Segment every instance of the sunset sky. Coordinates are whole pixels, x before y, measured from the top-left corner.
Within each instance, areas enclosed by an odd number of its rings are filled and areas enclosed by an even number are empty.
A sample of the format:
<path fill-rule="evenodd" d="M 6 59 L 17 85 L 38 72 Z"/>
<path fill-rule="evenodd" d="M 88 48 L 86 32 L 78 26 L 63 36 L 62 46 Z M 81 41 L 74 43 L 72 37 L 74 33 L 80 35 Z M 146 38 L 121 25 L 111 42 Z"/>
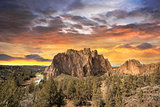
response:
<path fill-rule="evenodd" d="M 103 54 L 106 59 L 107 57 L 113 66 L 118 66 L 125 62 L 126 60 L 131 59 L 135 59 L 139 60 L 143 63 L 153 63 L 160 62 L 160 0 L 0 0 L 0 64 L 11 65 L 49 65 L 54 57 L 57 53 L 66 51 L 68 49 L 75 49 L 79 50 L 85 48 L 90 48 L 93 50 L 97 49 L 99 54 Z"/>

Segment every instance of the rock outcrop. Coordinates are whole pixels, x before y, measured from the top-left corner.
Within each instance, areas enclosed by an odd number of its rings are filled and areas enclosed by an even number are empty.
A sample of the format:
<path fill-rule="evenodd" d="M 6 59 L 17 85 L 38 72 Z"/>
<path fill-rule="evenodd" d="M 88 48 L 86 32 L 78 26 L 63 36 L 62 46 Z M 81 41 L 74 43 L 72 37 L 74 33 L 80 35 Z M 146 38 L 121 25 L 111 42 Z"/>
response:
<path fill-rule="evenodd" d="M 51 65 L 45 69 L 45 73 L 47 73 L 47 77 L 52 76 L 57 76 L 61 74 L 62 73 L 69 74 L 69 75 L 81 77 L 93 75 L 97 75 L 102 73 L 106 73 L 106 72 L 111 70 L 112 68 L 112 67 L 109 61 L 102 56 L 104 55 L 98 55 L 98 52 L 96 50 L 92 51 L 91 52 L 90 48 L 84 48 L 86 49 L 82 50 L 79 51 L 71 49 L 67 50 L 68 51 L 64 53 L 60 53 L 56 55 L 55 55 Z"/>
<path fill-rule="evenodd" d="M 150 71 L 159 70 L 160 72 L 160 62 L 158 63 L 146 64 L 145 66 L 145 70 L 149 72 Z"/>
<path fill-rule="evenodd" d="M 145 72 L 149 73 L 150 72 L 157 70 L 160 70 L 160 63 L 152 64 L 141 64 L 138 60 L 132 59 L 127 61 L 122 65 L 120 66 L 119 71 L 121 73 L 131 74 L 134 75 L 141 74 Z"/>
<path fill-rule="evenodd" d="M 133 59 L 131 60 L 126 61 L 123 65 L 120 66 L 119 71 L 122 73 L 133 74 L 134 75 L 142 73 L 145 71 L 144 67 L 145 66 L 138 61 L 138 60 Z"/>

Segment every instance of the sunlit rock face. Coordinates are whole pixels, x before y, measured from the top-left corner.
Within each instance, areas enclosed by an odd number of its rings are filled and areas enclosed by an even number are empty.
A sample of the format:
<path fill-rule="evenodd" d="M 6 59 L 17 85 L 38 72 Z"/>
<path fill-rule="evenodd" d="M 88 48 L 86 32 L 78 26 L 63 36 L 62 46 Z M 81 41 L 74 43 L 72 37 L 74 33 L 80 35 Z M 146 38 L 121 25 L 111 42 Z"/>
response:
<path fill-rule="evenodd" d="M 102 56 L 104 55 L 98 55 L 98 52 L 96 50 L 92 51 L 91 52 L 90 48 L 84 48 L 84 50 L 77 51 L 77 50 L 70 49 L 68 50 L 64 53 L 60 53 L 56 55 L 53 59 L 52 64 L 48 67 L 46 68 L 45 72 L 47 73 L 47 77 L 52 76 L 57 76 L 61 74 L 62 73 L 69 74 L 69 75 L 81 77 L 93 75 L 97 75 L 102 73 L 106 73 L 108 71 L 112 70 L 112 67 L 109 61 Z"/>
<path fill-rule="evenodd" d="M 119 71 L 121 73 L 123 73 L 135 75 L 141 74 L 146 72 L 147 73 L 157 70 L 160 70 L 160 63 L 152 64 L 141 64 L 138 60 L 132 59 L 127 61 L 122 65 L 120 66 Z"/>
<path fill-rule="evenodd" d="M 145 68 L 143 64 L 142 64 L 137 60 L 134 59 L 126 61 L 123 65 L 120 66 L 119 71 L 122 73 L 124 73 L 136 75 L 144 72 L 145 71 L 144 67 Z"/>

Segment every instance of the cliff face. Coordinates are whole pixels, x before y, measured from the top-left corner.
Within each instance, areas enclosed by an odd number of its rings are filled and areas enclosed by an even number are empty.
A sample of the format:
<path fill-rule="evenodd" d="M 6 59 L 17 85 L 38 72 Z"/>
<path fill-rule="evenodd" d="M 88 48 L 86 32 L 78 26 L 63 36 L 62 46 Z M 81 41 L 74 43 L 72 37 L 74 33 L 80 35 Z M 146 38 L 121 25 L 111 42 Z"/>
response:
<path fill-rule="evenodd" d="M 145 71 L 144 67 L 145 66 L 138 61 L 138 60 L 133 59 L 131 60 L 126 61 L 123 65 L 120 66 L 119 71 L 122 73 L 133 74 L 134 75 L 142 73 Z"/>
<path fill-rule="evenodd" d="M 131 74 L 134 75 L 141 74 L 145 72 L 151 72 L 155 70 L 160 70 L 160 63 L 154 64 L 142 64 L 137 60 L 134 59 L 126 61 L 123 65 L 120 66 L 119 71 L 121 73 Z"/>
<path fill-rule="evenodd" d="M 82 50 L 79 51 L 71 49 L 67 50 L 68 51 L 64 53 L 60 53 L 55 56 L 53 60 L 51 65 L 50 66 L 46 68 L 45 72 L 47 73 L 47 77 L 52 76 L 57 76 L 61 74 L 62 73 L 68 74 L 74 76 L 82 77 L 86 76 L 95 75 L 102 73 L 104 73 L 112 69 L 112 67 L 109 61 L 102 56 L 104 55 L 98 55 L 97 51 L 96 50 L 92 51 L 91 52 L 90 48 L 84 48 L 86 49 Z"/>

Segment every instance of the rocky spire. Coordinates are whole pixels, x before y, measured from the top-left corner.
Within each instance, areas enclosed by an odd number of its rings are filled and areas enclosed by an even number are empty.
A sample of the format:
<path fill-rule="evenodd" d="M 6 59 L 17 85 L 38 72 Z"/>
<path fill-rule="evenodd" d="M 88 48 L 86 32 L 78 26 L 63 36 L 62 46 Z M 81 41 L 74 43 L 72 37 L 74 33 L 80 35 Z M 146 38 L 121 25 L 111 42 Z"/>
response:
<path fill-rule="evenodd" d="M 84 48 L 84 50 L 76 51 L 78 50 L 69 49 L 64 53 L 60 53 L 54 56 L 52 63 L 49 67 L 47 67 L 45 71 L 47 74 L 47 76 L 57 76 L 61 74 L 62 73 L 68 74 L 74 76 L 82 77 L 92 75 L 97 75 L 102 73 L 106 73 L 106 72 L 111 70 L 112 68 L 112 67 L 109 61 L 102 56 L 104 55 L 98 55 L 98 52 L 95 50 L 91 51 L 91 49 L 89 48 Z"/>

